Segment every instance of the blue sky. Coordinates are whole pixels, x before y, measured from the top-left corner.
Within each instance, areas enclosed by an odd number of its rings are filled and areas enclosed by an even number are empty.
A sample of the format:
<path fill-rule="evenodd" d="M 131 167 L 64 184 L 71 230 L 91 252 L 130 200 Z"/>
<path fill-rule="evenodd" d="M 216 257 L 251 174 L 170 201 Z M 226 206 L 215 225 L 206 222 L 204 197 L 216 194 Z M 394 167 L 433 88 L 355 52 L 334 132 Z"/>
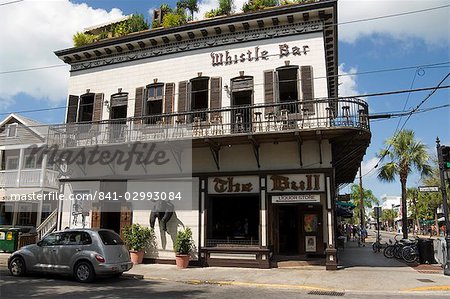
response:
<path fill-rule="evenodd" d="M 105 0 L 54 0 L 50 1 L 26 0 L 15 4 L 0 6 L 1 19 L 0 24 L 5 29 L 0 32 L 2 43 L 0 50 L 0 119 L 10 112 L 61 107 L 65 105 L 68 75 L 68 67 L 64 66 L 26 72 L 4 73 L 9 71 L 62 64 L 52 52 L 70 47 L 72 35 L 83 28 L 136 12 L 141 13 L 150 19 L 151 10 L 164 1 L 122 0 L 109 1 Z M 450 17 L 449 6 L 440 9 L 388 18 L 339 25 L 339 61 L 341 73 L 355 73 L 440 63 L 446 63 L 439 66 L 340 77 L 340 95 L 352 95 L 435 86 L 450 70 Z M 446 1 L 410 1 L 404 0 L 392 1 L 372 0 L 346 1 L 340 0 L 339 5 L 339 23 L 448 5 Z M 371 121 L 371 127 L 373 137 L 363 163 L 364 187 L 372 190 L 378 198 L 384 194 L 400 195 L 400 182 L 388 184 L 379 182 L 374 171 L 369 172 L 377 162 L 376 153 L 383 148 L 384 141 L 394 134 L 400 119 Z M 438 135 L 442 144 L 450 145 L 450 107 L 413 115 L 404 127 L 415 131 L 416 137 L 428 146 L 431 155 L 436 155 L 435 140 Z M 388 113 L 409 110 L 417 106 L 430 92 L 424 92 L 367 98 L 371 113 Z M 61 123 L 64 118 L 64 108 L 40 112 L 22 113 L 26 116 L 45 123 Z M 438 91 L 425 102 L 421 109 L 450 104 L 449 89 Z M 201 11 L 194 17 L 201 19 L 204 12 L 215 7 L 217 2 L 212 0 L 202 0 L 200 4 Z M 420 181 L 416 174 L 409 179 L 408 185 L 414 188 Z M 245 0 L 235 0 L 237 11 Z M 166 1 L 173 7 L 176 1 Z M 443 85 L 450 85 L 448 78 Z M 399 125 L 406 120 L 404 116 Z M 0 4 L 9 1 L 0 0 Z M 349 187 L 341 191 L 348 192 Z"/>

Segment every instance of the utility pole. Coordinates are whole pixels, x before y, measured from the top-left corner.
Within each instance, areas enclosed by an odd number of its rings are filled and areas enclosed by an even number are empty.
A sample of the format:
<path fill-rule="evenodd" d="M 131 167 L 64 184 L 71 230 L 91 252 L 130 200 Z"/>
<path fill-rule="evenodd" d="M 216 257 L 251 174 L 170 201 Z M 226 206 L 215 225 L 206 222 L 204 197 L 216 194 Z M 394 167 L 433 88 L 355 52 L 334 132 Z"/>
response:
<path fill-rule="evenodd" d="M 364 200 L 362 184 L 362 168 L 360 164 L 359 174 L 359 178 L 360 196 L 360 208 L 361 228 L 365 227 L 364 219 L 365 217 Z"/>
<path fill-rule="evenodd" d="M 444 275 L 450 276 L 450 224 L 448 210 L 448 203 L 447 198 L 446 185 L 444 175 L 445 170 L 444 169 L 443 149 L 448 147 L 444 146 L 441 146 L 439 138 L 437 136 L 436 140 L 436 144 L 438 157 L 441 189 L 443 202 L 443 209 L 446 226 L 446 234 L 445 238 L 446 242 L 446 263 L 444 267 Z M 449 161 L 444 161 L 447 162 Z"/>

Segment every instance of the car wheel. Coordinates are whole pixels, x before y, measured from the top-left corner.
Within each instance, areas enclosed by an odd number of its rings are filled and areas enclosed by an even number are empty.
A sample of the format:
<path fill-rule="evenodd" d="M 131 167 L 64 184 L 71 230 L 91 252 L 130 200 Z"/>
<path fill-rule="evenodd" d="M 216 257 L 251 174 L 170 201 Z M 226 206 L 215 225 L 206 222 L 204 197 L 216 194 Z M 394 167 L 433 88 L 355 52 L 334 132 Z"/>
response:
<path fill-rule="evenodd" d="M 12 276 L 21 276 L 25 275 L 26 271 L 26 268 L 25 263 L 23 258 L 19 256 L 15 257 L 13 257 L 11 261 L 9 266 L 10 272 Z"/>
<path fill-rule="evenodd" d="M 89 262 L 82 261 L 82 262 L 77 263 L 74 269 L 74 275 L 77 281 L 85 283 L 90 282 L 92 282 L 95 276 L 94 270 L 92 266 Z"/>
<path fill-rule="evenodd" d="M 122 276 L 123 274 L 123 272 L 118 272 L 120 273 L 114 273 L 112 276 L 112 277 L 117 278 Z"/>

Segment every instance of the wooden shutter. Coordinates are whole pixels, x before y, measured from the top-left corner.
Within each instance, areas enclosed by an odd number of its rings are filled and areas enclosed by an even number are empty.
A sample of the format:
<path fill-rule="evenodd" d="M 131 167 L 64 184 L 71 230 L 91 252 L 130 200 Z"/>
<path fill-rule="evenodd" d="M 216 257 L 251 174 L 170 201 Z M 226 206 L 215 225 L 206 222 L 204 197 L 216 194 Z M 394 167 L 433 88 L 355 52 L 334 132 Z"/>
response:
<path fill-rule="evenodd" d="M 267 104 L 272 104 L 275 102 L 274 99 L 274 72 L 271 70 L 267 70 L 269 71 L 264 71 L 264 103 Z M 274 112 L 274 107 L 266 107 L 265 110 L 265 114 L 269 113 Z"/>
<path fill-rule="evenodd" d="M 93 205 L 92 207 L 91 224 L 91 228 L 100 228 L 101 216 L 101 211 L 100 206 L 97 205 Z"/>
<path fill-rule="evenodd" d="M 144 106 L 144 87 L 137 87 L 135 93 L 135 106 L 134 117 L 140 119 L 135 120 L 135 123 L 141 123 L 142 121 L 141 117 L 143 116 Z"/>
<path fill-rule="evenodd" d="M 305 101 L 310 101 L 314 100 L 313 75 L 313 71 L 312 66 L 301 66 L 301 80 L 302 100 Z M 303 104 L 303 107 L 309 111 L 309 114 L 313 114 L 315 113 L 314 108 L 314 104 L 313 102 L 310 102 Z"/>
<path fill-rule="evenodd" d="M 132 214 L 131 207 L 128 205 L 123 205 L 121 206 L 120 221 L 120 235 L 123 239 L 123 230 L 125 226 L 130 226 L 132 223 Z"/>
<path fill-rule="evenodd" d="M 94 97 L 93 117 L 92 121 L 98 121 L 102 120 L 102 113 L 104 94 L 102 93 L 96 93 Z"/>
<path fill-rule="evenodd" d="M 79 97 L 74 95 L 69 95 L 68 105 L 66 119 L 66 123 L 75 123 L 77 120 L 77 115 L 78 107 Z"/>
<path fill-rule="evenodd" d="M 181 81 L 183 82 L 179 82 L 178 99 L 178 107 L 177 112 L 182 113 L 187 111 L 188 93 L 188 82 L 186 81 Z M 180 115 L 179 117 L 178 115 L 178 120 L 183 121 L 185 121 L 185 117 L 184 115 Z"/>
<path fill-rule="evenodd" d="M 171 114 L 173 111 L 174 101 L 175 83 L 168 83 L 165 85 L 164 100 L 164 113 L 167 114 Z M 170 124 L 173 123 L 172 117 L 168 115 L 166 122 L 166 124 Z"/>
<path fill-rule="evenodd" d="M 222 78 L 220 77 L 212 77 L 210 80 L 210 109 L 220 109 L 222 105 Z M 212 115 L 216 116 L 220 114 L 220 112 L 216 112 Z"/>

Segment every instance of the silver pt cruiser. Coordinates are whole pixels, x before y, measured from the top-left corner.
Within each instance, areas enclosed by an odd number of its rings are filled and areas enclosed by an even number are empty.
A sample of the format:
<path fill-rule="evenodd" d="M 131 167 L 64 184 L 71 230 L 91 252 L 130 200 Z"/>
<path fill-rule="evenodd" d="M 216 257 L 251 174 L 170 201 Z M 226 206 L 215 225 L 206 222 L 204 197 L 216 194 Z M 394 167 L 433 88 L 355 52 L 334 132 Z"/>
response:
<path fill-rule="evenodd" d="M 8 267 L 12 276 L 21 276 L 29 272 L 38 272 L 55 273 L 72 275 L 80 282 L 90 282 L 97 276 L 110 275 L 119 276 L 124 272 L 132 268 L 129 252 L 118 234 L 110 230 L 102 229 L 70 229 L 49 234 L 36 244 L 25 246 L 12 254 L 8 260 Z"/>

